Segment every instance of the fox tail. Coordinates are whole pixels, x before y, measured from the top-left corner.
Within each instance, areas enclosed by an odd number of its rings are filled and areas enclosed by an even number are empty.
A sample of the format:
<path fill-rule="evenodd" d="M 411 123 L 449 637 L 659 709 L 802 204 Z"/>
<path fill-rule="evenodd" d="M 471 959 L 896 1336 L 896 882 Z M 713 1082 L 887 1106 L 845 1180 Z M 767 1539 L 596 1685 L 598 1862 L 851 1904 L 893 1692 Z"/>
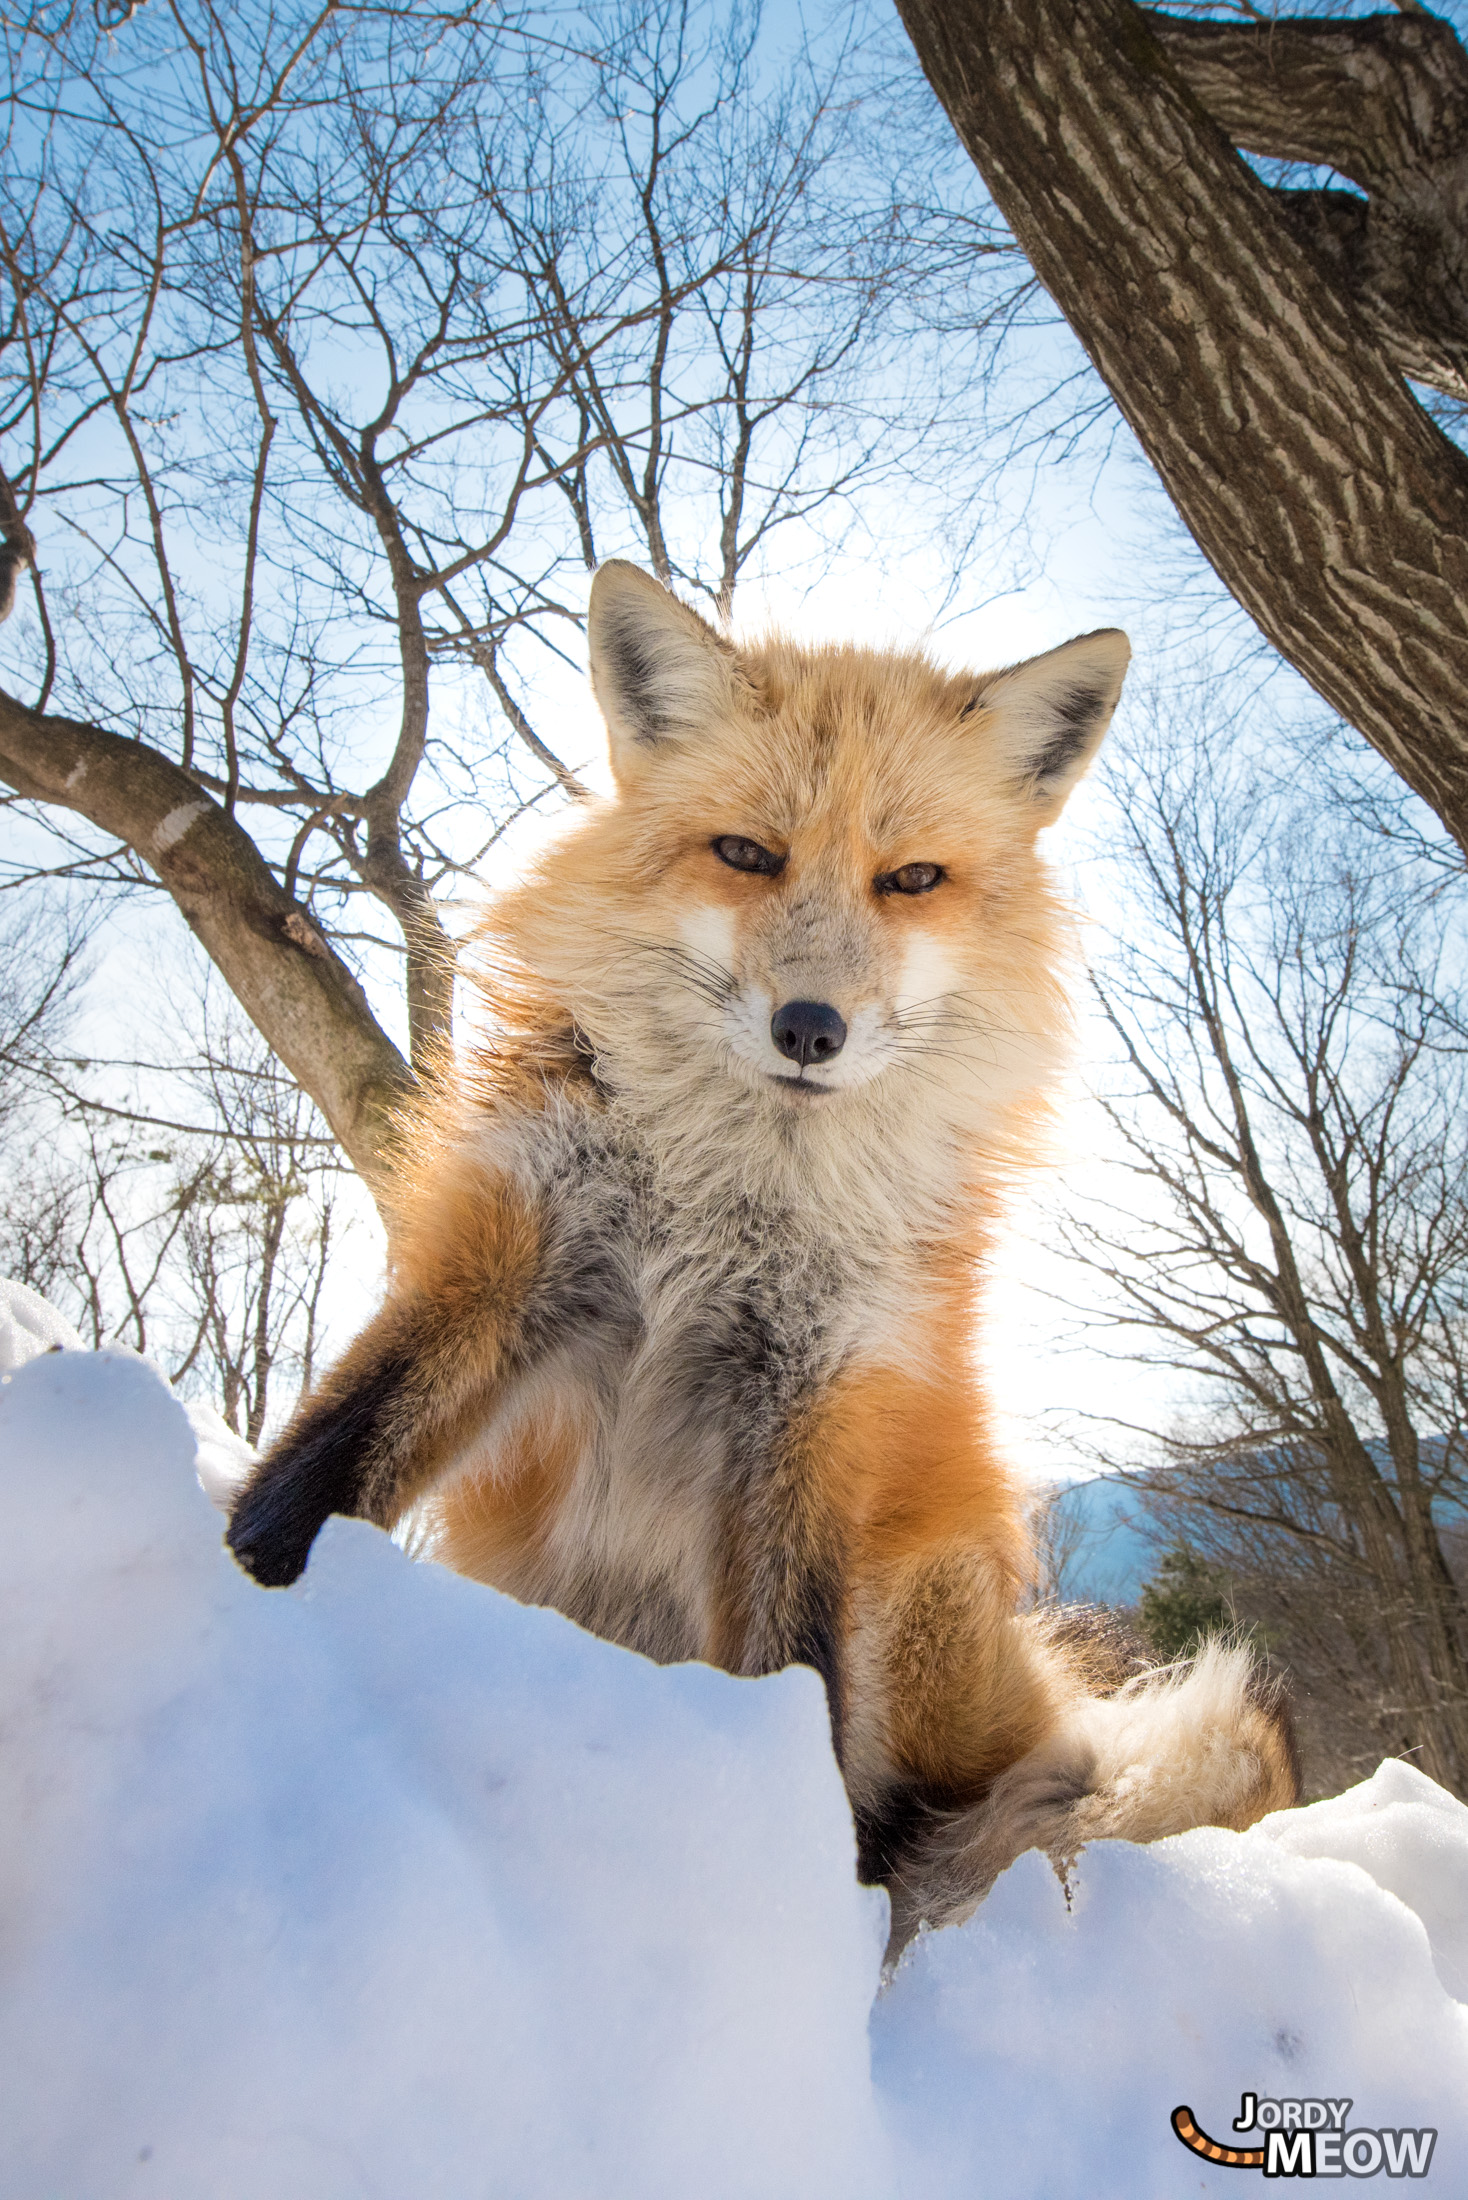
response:
<path fill-rule="evenodd" d="M 1064 1878 L 1086 1844 L 1102 1838 L 1149 1842 L 1205 1824 L 1242 1830 L 1273 1809 L 1288 1807 L 1300 1799 L 1299 1761 L 1283 1684 L 1263 1676 L 1247 1647 L 1215 1638 L 1189 1660 L 1138 1675 L 1109 1693 L 1078 1692 L 1063 1704 L 1058 1719 L 1042 1740 L 997 1778 L 982 1800 L 935 1818 L 891 1883 L 893 1955 L 923 1926 L 956 1923 L 969 1914 L 1007 1865 L 1029 1847 L 1044 1850 Z"/>

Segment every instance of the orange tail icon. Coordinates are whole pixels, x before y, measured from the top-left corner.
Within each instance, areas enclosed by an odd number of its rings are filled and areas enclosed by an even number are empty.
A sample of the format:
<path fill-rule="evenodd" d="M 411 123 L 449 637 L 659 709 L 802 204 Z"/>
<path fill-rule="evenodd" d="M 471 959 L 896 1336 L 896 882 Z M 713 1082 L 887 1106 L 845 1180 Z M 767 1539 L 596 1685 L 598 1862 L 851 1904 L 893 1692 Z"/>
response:
<path fill-rule="evenodd" d="M 1246 2149 L 1224 2147 L 1207 2136 L 1199 2127 L 1190 2107 L 1183 2105 L 1174 2109 L 1171 2119 L 1172 2127 L 1179 2140 L 1193 2152 L 1211 2161 L 1228 2166 L 1262 2168 L 1265 2160 L 1265 2151 L 1262 2147 Z"/>

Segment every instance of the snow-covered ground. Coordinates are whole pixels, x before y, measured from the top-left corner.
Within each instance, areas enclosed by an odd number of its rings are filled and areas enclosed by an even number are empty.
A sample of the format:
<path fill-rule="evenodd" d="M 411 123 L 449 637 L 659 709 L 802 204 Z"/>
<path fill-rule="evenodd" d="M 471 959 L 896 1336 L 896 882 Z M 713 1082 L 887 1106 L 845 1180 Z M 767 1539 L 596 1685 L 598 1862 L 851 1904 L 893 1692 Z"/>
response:
<path fill-rule="evenodd" d="M 1182 2149 L 1168 2120 L 1182 2102 L 1225 2145 L 1244 2092 L 1272 2101 L 1351 2098 L 1347 2127 L 1436 2127 L 1428 2191 L 1468 2194 L 1468 1823 L 1468 1810 L 1403 1764 L 1345 1796 L 1237 1835 L 1206 1830 L 1146 1850 L 1108 1843 L 1083 1857 L 1070 1901 L 1042 1857 L 1022 1857 L 969 1925 L 924 1939 L 879 1992 L 886 1898 L 855 1885 L 852 1836 L 817 1679 L 803 1670 L 752 1683 L 697 1667 L 661 1669 L 404 1554 L 366 1525 L 332 1521 L 296 1590 L 261 1592 L 234 1568 L 196 1473 L 196 1431 L 153 1370 L 130 1356 L 47 1350 L 66 1335 L 14 1294 L 0 1306 L 0 1770 L 0 2191 L 7 2200 L 580 2200 L 979 2200 L 1155 2200 L 1248 2190 L 1259 2173 L 1212 2166 Z M 205 1465 L 227 1473 L 229 1445 L 205 1424 Z"/>

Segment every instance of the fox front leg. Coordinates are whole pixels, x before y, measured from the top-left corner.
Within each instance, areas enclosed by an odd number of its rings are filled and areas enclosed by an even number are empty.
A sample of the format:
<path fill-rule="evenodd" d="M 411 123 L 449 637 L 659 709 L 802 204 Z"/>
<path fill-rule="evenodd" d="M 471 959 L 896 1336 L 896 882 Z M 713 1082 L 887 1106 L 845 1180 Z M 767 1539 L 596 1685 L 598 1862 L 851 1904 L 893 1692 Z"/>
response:
<path fill-rule="evenodd" d="M 226 1541 L 241 1564 L 264 1586 L 286 1586 L 301 1574 L 318 1531 L 332 1513 L 365 1518 L 390 1529 L 492 1407 L 507 1382 L 528 1363 L 530 1337 L 545 1330 L 534 1303 L 545 1279 L 538 1217 L 500 1186 L 464 1182 L 461 1175 L 440 1185 L 398 1250 L 394 1289 L 385 1306 L 316 1393 L 306 1401 L 249 1478 L 234 1507 Z"/>
<path fill-rule="evenodd" d="M 413 1363 L 409 1354 L 374 1338 L 371 1329 L 324 1388 L 299 1409 L 288 1428 L 255 1469 L 233 1507 L 227 1541 L 241 1565 L 265 1587 L 287 1586 L 301 1574 L 319 1529 L 333 1513 L 377 1519 L 386 1526 L 404 1507 L 394 1499 L 413 1446 Z"/>

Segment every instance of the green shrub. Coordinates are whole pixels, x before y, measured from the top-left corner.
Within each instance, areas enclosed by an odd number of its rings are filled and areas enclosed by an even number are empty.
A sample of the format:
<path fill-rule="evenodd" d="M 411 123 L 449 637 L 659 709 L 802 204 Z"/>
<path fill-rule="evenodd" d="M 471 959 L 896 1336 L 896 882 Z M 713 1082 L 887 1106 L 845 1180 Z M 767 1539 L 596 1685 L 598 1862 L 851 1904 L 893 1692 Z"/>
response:
<path fill-rule="evenodd" d="M 1232 1629 L 1234 1617 L 1227 1597 L 1227 1576 L 1181 1543 L 1163 1556 L 1156 1576 L 1143 1586 L 1137 1610 L 1137 1625 L 1159 1659 L 1169 1661 L 1191 1655 L 1207 1637 Z"/>

